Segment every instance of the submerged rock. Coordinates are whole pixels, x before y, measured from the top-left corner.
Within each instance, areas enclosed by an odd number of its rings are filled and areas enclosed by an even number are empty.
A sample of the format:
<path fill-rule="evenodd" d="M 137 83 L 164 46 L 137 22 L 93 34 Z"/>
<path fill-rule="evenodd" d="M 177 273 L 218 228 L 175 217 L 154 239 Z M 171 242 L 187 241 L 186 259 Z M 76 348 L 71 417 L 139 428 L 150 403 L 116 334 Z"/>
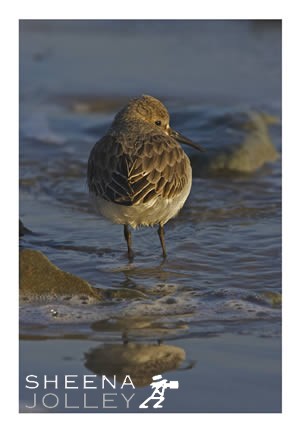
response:
<path fill-rule="evenodd" d="M 52 297 L 69 294 L 70 295 L 86 295 L 94 298 L 101 299 L 101 296 L 97 290 L 84 280 L 72 274 L 63 271 L 53 264 L 49 260 L 42 252 L 35 250 L 25 249 L 20 251 L 20 292 L 21 296 L 32 297 L 50 296 Z"/>
<path fill-rule="evenodd" d="M 230 171 L 247 172 L 252 172 L 260 168 L 263 164 L 277 160 L 279 155 L 270 138 L 268 130 L 268 125 L 275 122 L 268 115 L 256 113 L 249 113 L 249 120 L 245 125 L 245 137 L 242 143 L 237 147 L 215 156 L 210 162 L 209 166 L 211 170 L 225 169 Z"/>
<path fill-rule="evenodd" d="M 214 132 L 221 143 L 220 147 L 216 148 L 208 149 L 207 153 L 193 158 L 193 162 L 197 161 L 198 171 L 199 174 L 238 173 L 250 173 L 257 170 L 267 163 L 275 161 L 280 157 L 271 139 L 269 132 L 269 125 L 280 123 L 277 118 L 265 113 L 249 112 L 238 115 L 223 115 L 212 120 L 210 120 L 205 128 L 209 133 Z M 210 140 L 214 143 L 214 138 Z"/>
<path fill-rule="evenodd" d="M 19 218 L 19 237 L 21 237 L 25 235 L 26 234 L 32 234 L 32 233 L 29 229 L 25 227 L 21 220 Z"/>
<path fill-rule="evenodd" d="M 277 292 L 267 291 L 268 292 L 264 292 L 262 295 L 267 302 L 271 304 L 271 306 L 281 308 L 282 304 L 282 296 L 281 294 Z"/>

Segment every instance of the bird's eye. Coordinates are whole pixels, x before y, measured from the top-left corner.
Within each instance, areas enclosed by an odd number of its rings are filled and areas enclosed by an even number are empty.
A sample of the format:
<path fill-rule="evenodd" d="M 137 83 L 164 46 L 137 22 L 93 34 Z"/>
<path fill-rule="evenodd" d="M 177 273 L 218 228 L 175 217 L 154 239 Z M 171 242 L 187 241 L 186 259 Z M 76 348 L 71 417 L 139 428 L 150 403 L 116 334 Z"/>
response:
<path fill-rule="evenodd" d="M 155 124 L 158 126 L 162 125 L 161 124 L 161 122 L 162 121 L 159 120 L 155 121 Z"/>

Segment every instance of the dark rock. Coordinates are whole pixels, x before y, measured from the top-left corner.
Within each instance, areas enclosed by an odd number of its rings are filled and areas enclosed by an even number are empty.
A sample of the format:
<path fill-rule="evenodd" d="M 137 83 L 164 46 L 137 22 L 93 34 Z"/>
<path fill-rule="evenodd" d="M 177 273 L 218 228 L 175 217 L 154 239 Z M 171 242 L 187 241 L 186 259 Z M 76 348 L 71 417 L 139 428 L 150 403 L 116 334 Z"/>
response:
<path fill-rule="evenodd" d="M 30 230 L 25 227 L 21 220 L 19 220 L 19 237 L 24 236 L 26 234 L 32 234 L 32 232 Z"/>

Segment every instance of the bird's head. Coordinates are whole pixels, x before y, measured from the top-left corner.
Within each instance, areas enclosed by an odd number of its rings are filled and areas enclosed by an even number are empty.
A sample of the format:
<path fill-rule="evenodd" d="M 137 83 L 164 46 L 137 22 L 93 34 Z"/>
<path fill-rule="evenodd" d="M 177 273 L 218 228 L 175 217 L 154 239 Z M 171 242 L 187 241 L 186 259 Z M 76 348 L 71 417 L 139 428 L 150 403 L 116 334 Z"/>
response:
<path fill-rule="evenodd" d="M 152 124 L 159 130 L 163 131 L 167 135 L 171 137 L 180 143 L 192 146 L 202 152 L 206 150 L 203 147 L 195 143 L 170 127 L 170 116 L 165 106 L 157 99 L 148 95 L 143 95 L 143 96 L 133 99 L 116 115 L 114 122 L 118 124 L 123 121 L 137 120 L 146 122 Z"/>

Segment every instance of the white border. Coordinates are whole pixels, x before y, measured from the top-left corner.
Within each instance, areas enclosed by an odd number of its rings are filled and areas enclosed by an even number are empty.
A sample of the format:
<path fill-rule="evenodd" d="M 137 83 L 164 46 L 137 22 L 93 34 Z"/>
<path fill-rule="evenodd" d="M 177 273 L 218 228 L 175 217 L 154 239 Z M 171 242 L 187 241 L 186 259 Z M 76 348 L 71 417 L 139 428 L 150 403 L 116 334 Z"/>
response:
<path fill-rule="evenodd" d="M 40 2 L 27 0 L 22 2 L 10 1 L 2 10 L 1 37 L 1 80 L 2 86 L 1 107 L 1 150 L 2 154 L 1 191 L 2 210 L 1 221 L 2 240 L 1 253 L 2 304 L 1 333 L 4 337 L 2 344 L 1 379 L 1 411 L 3 422 L 1 430 L 27 438 L 61 436 L 86 437 L 90 434 L 112 436 L 120 434 L 130 437 L 137 435 L 144 438 L 165 434 L 172 437 L 194 436 L 231 438 L 278 437 L 297 437 L 298 423 L 299 360 L 296 356 L 298 348 L 299 279 L 296 275 L 299 264 L 299 195 L 299 138 L 299 84 L 300 72 L 297 63 L 299 56 L 299 17 L 296 1 L 258 1 L 244 2 L 231 0 L 202 2 L 186 0 L 182 2 L 154 0 L 150 2 L 114 1 L 110 3 L 97 1 L 72 2 L 63 1 Z M 78 415 L 18 414 L 17 397 L 17 373 L 18 357 L 17 352 L 18 320 L 16 292 L 19 286 L 16 271 L 18 260 L 17 222 L 18 218 L 18 23 L 19 18 L 51 19 L 56 18 L 82 19 L 91 18 L 183 18 L 216 19 L 284 18 L 284 57 L 283 80 L 284 87 L 283 148 L 284 189 L 283 193 L 284 207 L 284 273 L 283 277 L 284 311 L 284 415 L 226 415 L 212 414 L 186 415 L 178 414 L 156 415 L 124 415 L 94 414 Z"/>

